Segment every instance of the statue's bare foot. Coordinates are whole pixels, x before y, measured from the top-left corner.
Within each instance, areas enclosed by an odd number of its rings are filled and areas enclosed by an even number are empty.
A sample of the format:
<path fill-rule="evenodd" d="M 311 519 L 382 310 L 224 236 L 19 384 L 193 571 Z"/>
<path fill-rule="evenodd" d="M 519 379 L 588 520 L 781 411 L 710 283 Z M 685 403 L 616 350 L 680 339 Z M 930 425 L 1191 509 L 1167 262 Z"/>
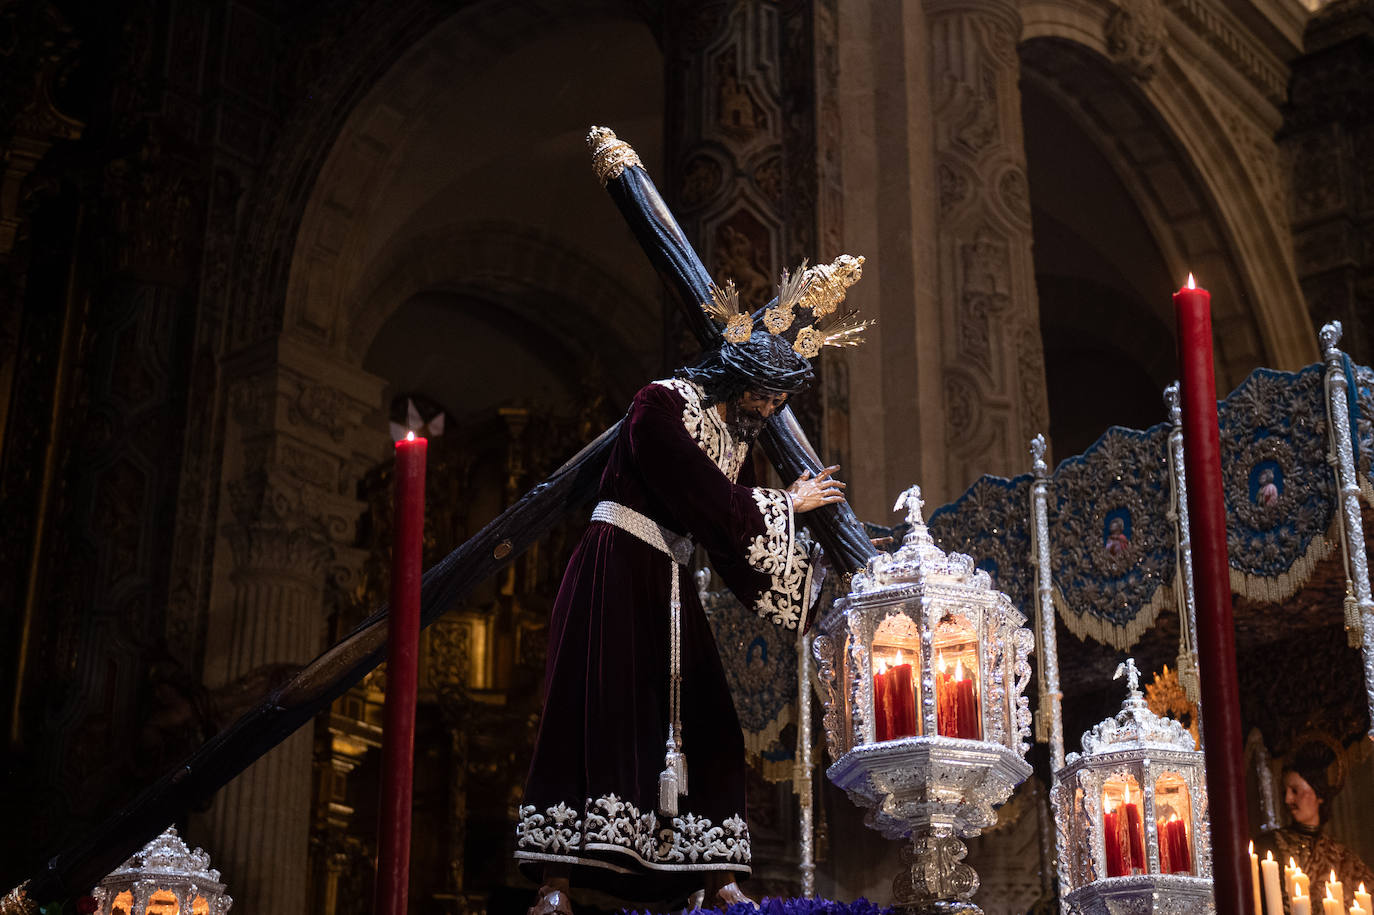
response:
<path fill-rule="evenodd" d="M 539 897 L 535 904 L 528 910 L 527 915 L 573 915 L 571 903 L 566 886 L 561 888 L 556 886 L 545 885 L 540 888 Z"/>
<path fill-rule="evenodd" d="M 714 896 L 720 910 L 724 910 L 733 905 L 741 903 L 757 908 L 757 903 L 743 892 L 735 882 L 731 881 L 718 889 Z"/>

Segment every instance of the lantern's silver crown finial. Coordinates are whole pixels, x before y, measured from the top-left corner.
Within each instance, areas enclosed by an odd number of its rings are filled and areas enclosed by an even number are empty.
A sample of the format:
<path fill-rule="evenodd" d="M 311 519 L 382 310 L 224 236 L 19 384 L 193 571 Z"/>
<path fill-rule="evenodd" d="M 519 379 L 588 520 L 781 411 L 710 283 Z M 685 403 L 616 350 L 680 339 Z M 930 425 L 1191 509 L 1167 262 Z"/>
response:
<path fill-rule="evenodd" d="M 982 589 L 991 589 L 991 580 L 986 572 L 976 568 L 970 556 L 958 553 L 945 553 L 934 541 L 922 516 L 923 502 L 919 485 L 913 485 L 898 496 L 893 511 L 906 511 L 906 521 L 910 526 L 901 546 L 895 553 L 880 552 L 869 560 L 864 570 L 853 576 L 852 587 L 856 593 L 928 579 L 942 579 L 947 581 L 967 583 Z"/>
<path fill-rule="evenodd" d="M 1082 735 L 1083 756 L 1132 748 L 1156 747 L 1170 749 L 1194 750 L 1196 745 L 1191 733 L 1179 722 L 1171 718 L 1158 716 L 1149 707 L 1139 687 L 1139 671 L 1132 657 L 1118 665 L 1113 679 L 1126 678 L 1128 693 L 1121 710 L 1115 717 L 1104 720 Z M 1070 762 L 1077 758 L 1077 754 L 1071 754 Z"/>
<path fill-rule="evenodd" d="M 892 511 L 901 511 L 904 507 L 907 511 L 906 522 L 911 527 L 904 539 L 904 545 L 915 545 L 920 542 L 921 534 L 926 539 L 930 539 L 922 517 L 922 510 L 924 503 L 919 485 L 914 484 L 899 495 Z"/>
<path fill-rule="evenodd" d="M 1132 657 L 1128 657 L 1125 661 L 1119 664 L 1113 676 L 1114 680 L 1119 679 L 1125 674 L 1127 681 L 1127 685 L 1131 699 L 1142 698 L 1139 688 L 1139 671 Z"/>

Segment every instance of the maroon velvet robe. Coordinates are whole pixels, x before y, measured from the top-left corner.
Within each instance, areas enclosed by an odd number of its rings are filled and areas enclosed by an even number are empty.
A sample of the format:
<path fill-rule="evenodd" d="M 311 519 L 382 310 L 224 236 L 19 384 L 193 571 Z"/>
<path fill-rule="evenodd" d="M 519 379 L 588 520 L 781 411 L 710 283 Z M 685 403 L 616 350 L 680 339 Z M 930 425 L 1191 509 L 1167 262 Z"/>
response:
<path fill-rule="evenodd" d="M 538 880 L 540 861 L 573 865 L 573 887 L 593 885 L 629 899 L 660 898 L 701 887 L 703 871 L 729 870 L 747 876 L 751 858 L 745 810 L 744 743 L 723 669 L 689 569 L 681 568 L 682 748 L 687 761 L 689 793 L 678 799 L 679 813 L 670 819 L 655 812 L 669 723 L 669 633 L 670 557 L 630 534 L 605 522 L 592 522 L 571 558 L 551 615 L 543 716 L 517 827 L 517 858 L 528 875 Z M 811 562 L 805 543 L 798 540 L 789 501 L 782 491 L 736 484 L 750 448 L 733 440 L 714 407 L 703 407 L 700 387 L 678 379 L 653 383 L 637 393 L 602 476 L 599 497 L 638 511 L 677 535 L 690 535 L 741 601 L 769 620 L 792 629 L 804 618 L 810 597 Z"/>

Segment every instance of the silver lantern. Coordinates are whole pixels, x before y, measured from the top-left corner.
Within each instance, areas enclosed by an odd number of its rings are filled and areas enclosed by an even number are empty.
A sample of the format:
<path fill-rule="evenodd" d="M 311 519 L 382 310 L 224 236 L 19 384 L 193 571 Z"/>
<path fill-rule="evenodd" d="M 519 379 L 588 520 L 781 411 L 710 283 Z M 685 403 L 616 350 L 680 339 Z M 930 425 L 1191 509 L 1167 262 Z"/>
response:
<path fill-rule="evenodd" d="M 1068 887 L 1063 906 L 1068 915 L 1189 915 L 1214 912 L 1203 753 L 1196 749 L 1193 737 L 1178 721 L 1153 714 L 1144 700 L 1134 662 L 1130 658 L 1116 671 L 1116 677 L 1127 676 L 1128 696 L 1117 716 L 1103 721 L 1082 736 L 1082 755 L 1070 753 L 1053 789 L 1060 816 L 1061 886 Z"/>
<path fill-rule="evenodd" d="M 912 912 L 980 913 L 969 900 L 979 885 L 975 871 L 962 861 L 968 851 L 961 841 L 996 823 L 996 809 L 1032 771 L 1024 759 L 1029 744 L 1031 716 L 1023 693 L 1031 673 L 1027 659 L 1033 640 L 1024 617 L 967 555 L 946 554 L 935 545 L 923 521 L 919 488 L 914 486 L 901 495 L 894 510 L 906 509 L 910 530 L 898 552 L 876 556 L 852 579 L 851 590 L 818 623 L 814 649 L 824 693 L 824 724 L 833 761 L 826 775 L 867 812 L 866 823 L 890 839 L 910 839 L 900 852 L 903 868 L 893 883 L 896 904 Z"/>
<path fill-rule="evenodd" d="M 232 905 L 233 899 L 227 895 L 218 870 L 211 867 L 208 854 L 199 848 L 191 851 L 181 839 L 174 828 L 169 827 L 118 868 L 101 880 L 93 892 L 97 907 L 97 915 L 224 915 Z"/>

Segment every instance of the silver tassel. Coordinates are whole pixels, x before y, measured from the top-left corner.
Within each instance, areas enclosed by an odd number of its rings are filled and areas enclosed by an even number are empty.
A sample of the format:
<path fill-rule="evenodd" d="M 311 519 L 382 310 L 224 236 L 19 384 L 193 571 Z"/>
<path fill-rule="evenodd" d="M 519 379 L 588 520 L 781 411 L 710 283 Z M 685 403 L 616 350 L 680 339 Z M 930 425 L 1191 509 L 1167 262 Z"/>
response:
<path fill-rule="evenodd" d="M 679 771 L 682 767 L 682 754 L 678 751 L 675 739 L 670 736 L 665 757 L 665 767 L 659 777 L 658 811 L 662 816 L 673 817 L 678 814 L 678 798 L 680 791 Z"/>
<path fill-rule="evenodd" d="M 688 794 L 687 763 L 685 754 L 679 750 L 667 755 L 667 763 L 673 768 L 678 787 L 678 793 L 684 796 Z"/>
<path fill-rule="evenodd" d="M 1349 647 L 1354 648 L 1361 647 L 1363 635 L 1363 621 L 1359 605 L 1353 594 L 1353 589 L 1351 584 L 1347 581 L 1347 591 L 1344 601 L 1345 627 L 1347 634 Z"/>

